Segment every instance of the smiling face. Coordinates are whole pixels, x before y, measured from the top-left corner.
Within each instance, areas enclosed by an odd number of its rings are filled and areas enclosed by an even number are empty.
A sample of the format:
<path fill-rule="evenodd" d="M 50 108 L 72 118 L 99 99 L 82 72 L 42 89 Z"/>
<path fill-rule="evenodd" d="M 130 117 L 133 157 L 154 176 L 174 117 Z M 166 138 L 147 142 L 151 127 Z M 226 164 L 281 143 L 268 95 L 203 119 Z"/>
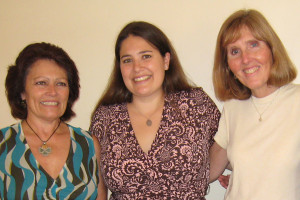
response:
<path fill-rule="evenodd" d="M 170 54 L 168 53 L 163 57 L 158 50 L 145 40 L 141 37 L 131 35 L 123 41 L 121 45 L 120 52 L 120 67 L 124 83 L 129 91 L 133 94 L 133 98 L 140 96 L 143 97 L 150 97 L 151 95 L 160 94 L 160 96 L 163 92 L 163 87 L 162 87 L 165 75 L 165 70 L 168 70 L 170 57 Z"/>
<path fill-rule="evenodd" d="M 269 77 L 271 68 L 273 63 L 272 58 L 272 53 L 269 47 L 266 43 L 255 38 L 247 27 L 244 26 L 240 31 L 240 38 L 237 40 L 227 45 L 227 61 L 230 69 L 242 84 L 249 88 L 254 96 L 260 97 L 265 96 L 271 93 L 275 89 L 267 84 Z"/>
<path fill-rule="evenodd" d="M 69 92 L 68 80 L 67 75 L 64 69 L 59 66 L 53 61 L 45 59 L 37 61 L 33 63 L 29 70 L 25 83 L 25 90 L 21 96 L 23 100 L 26 100 L 27 108 L 27 118 L 50 121 L 51 120 L 56 120 L 62 116 L 65 112 L 68 100 Z"/>

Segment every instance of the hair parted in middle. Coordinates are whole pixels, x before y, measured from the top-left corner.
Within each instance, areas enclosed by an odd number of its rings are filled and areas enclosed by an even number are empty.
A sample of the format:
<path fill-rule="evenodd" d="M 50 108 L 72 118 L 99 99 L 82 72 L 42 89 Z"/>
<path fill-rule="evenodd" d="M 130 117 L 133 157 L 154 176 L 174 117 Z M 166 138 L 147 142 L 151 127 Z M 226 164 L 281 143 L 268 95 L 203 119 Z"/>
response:
<path fill-rule="evenodd" d="M 297 77 L 297 72 L 295 67 L 288 55 L 283 44 L 271 26 L 263 15 L 256 10 L 250 9 L 249 10 L 243 9 L 235 12 L 227 18 L 221 27 L 217 39 L 215 53 L 213 73 L 213 81 L 215 93 L 216 96 L 219 100 L 224 101 L 231 99 L 237 99 L 241 100 L 248 99 L 251 95 L 250 89 L 243 85 L 239 80 L 235 78 L 228 65 L 227 58 L 227 45 L 239 39 L 241 35 L 241 30 L 243 27 L 247 27 L 256 39 L 265 42 L 268 46 L 272 54 L 273 63 L 271 69 L 268 81 L 269 85 L 280 87 L 293 81 Z"/>
<path fill-rule="evenodd" d="M 175 51 L 171 43 L 165 34 L 158 28 L 152 24 L 142 21 L 135 21 L 128 24 L 122 29 L 117 38 L 115 46 L 115 57 L 113 69 L 108 83 L 105 90 L 96 107 L 97 108 L 102 105 L 109 105 L 127 102 L 132 102 L 132 94 L 126 87 L 123 80 L 120 68 L 120 51 L 123 41 L 131 35 L 140 37 L 150 43 L 153 47 L 157 48 L 163 58 L 166 53 L 170 53 L 170 58 L 169 69 L 165 73 L 165 77 L 162 85 L 163 89 L 166 94 L 177 91 L 184 90 L 189 90 L 194 87 L 193 83 L 188 80 L 183 70 L 179 60 Z"/>

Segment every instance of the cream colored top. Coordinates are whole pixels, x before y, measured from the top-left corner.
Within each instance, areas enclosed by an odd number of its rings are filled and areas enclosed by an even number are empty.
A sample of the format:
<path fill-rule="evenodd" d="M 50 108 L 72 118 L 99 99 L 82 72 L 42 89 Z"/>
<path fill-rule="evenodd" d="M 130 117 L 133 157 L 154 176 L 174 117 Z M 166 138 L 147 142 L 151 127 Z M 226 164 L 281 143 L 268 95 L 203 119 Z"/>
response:
<path fill-rule="evenodd" d="M 242 101 L 236 100 L 232 100 L 225 102 L 219 126 L 219 129 L 215 137 L 215 141 L 222 147 L 227 150 L 228 157 L 233 169 L 228 189 L 225 196 L 226 200 L 300 200 L 300 85 L 289 84 L 282 87 L 267 97 L 261 98 L 255 98 Z M 262 121 L 259 121 L 259 116 L 258 112 L 262 113 Z"/>

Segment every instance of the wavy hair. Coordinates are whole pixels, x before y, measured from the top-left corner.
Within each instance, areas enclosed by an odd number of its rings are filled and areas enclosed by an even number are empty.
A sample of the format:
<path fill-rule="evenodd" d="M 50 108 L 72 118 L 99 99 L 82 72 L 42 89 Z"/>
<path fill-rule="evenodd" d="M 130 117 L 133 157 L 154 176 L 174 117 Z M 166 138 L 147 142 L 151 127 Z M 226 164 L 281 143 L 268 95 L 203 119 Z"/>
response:
<path fill-rule="evenodd" d="M 37 61 L 43 59 L 48 59 L 54 61 L 55 63 L 66 71 L 68 79 L 69 91 L 69 96 L 65 113 L 59 118 L 63 121 L 67 120 L 76 115 L 72 109 L 74 102 L 78 99 L 80 86 L 79 81 L 78 71 L 74 62 L 65 51 L 61 48 L 52 44 L 41 42 L 43 43 L 34 43 L 27 46 L 21 51 L 16 60 L 14 65 L 9 66 L 8 71 L 5 82 L 6 94 L 11 109 L 11 113 L 14 118 L 22 119 L 22 120 L 27 118 L 27 109 L 24 102 L 21 98 L 21 94 L 25 91 L 26 78 L 32 65 Z"/>

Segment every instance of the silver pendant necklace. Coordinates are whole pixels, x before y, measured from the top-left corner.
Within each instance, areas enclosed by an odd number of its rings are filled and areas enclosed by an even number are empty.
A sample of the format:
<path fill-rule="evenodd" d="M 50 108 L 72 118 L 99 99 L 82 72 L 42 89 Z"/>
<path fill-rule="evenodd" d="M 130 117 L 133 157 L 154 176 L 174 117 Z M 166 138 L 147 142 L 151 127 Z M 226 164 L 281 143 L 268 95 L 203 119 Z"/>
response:
<path fill-rule="evenodd" d="M 277 96 L 279 92 L 280 88 L 275 92 L 277 92 L 272 100 L 265 108 L 262 112 L 259 112 L 259 111 L 255 103 L 254 104 L 253 96 L 251 96 L 251 101 L 254 106 L 255 109 L 259 116 L 259 122 L 262 122 L 263 120 L 262 116 L 268 109 L 273 103 Z"/>
<path fill-rule="evenodd" d="M 152 124 L 152 120 L 148 119 L 147 118 L 146 125 L 150 127 Z"/>
<path fill-rule="evenodd" d="M 58 125 L 48 139 L 46 140 L 45 141 L 40 138 L 40 137 L 33 129 L 29 124 L 25 118 L 25 121 L 34 134 L 41 140 L 43 144 L 39 147 L 39 153 L 43 155 L 44 156 L 48 156 L 51 152 L 52 151 L 51 147 L 50 147 L 46 144 L 51 138 L 59 127 L 61 123 L 61 120 L 60 120 Z"/>
<path fill-rule="evenodd" d="M 143 117 L 147 119 L 146 121 L 146 125 L 149 127 L 152 126 L 153 122 L 152 122 L 151 118 L 156 112 L 160 107 L 161 109 L 161 105 L 159 105 L 159 106 L 155 111 L 154 113 L 149 116 L 151 117 L 148 117 L 144 115 L 136 108 L 135 108 L 138 112 L 139 114 L 143 116 Z M 164 105 L 164 100 L 163 103 Z"/>

